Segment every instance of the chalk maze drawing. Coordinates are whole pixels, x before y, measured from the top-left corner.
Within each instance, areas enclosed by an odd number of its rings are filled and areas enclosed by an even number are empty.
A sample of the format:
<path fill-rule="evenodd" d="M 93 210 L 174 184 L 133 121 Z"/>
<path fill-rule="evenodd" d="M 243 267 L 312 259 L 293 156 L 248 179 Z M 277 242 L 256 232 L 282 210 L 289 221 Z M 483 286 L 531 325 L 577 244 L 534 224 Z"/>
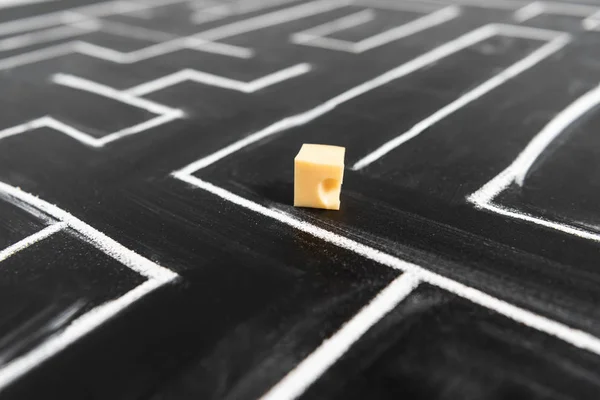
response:
<path fill-rule="evenodd" d="M 291 398 L 297 397 L 348 349 L 357 339 L 422 282 L 432 284 L 494 311 L 518 322 L 561 339 L 576 346 L 600 354 L 600 339 L 591 335 L 502 301 L 473 288 L 431 272 L 421 266 L 410 263 L 354 240 L 326 230 L 312 224 L 245 198 L 196 176 L 199 171 L 243 149 L 272 135 L 281 134 L 294 127 L 306 124 L 326 114 L 341 104 L 437 60 L 446 54 L 495 34 L 515 34 L 530 31 L 516 27 L 492 25 L 481 28 L 372 80 L 349 90 L 313 109 L 277 122 L 189 165 L 173 173 L 174 177 L 196 187 L 207 191 L 228 201 L 285 224 L 323 240 L 395 269 L 401 270 L 405 273 L 385 289 L 367 306 L 317 349 L 265 395 L 264 399 Z M 426 123 L 433 123 L 516 75 L 569 43 L 568 35 L 556 32 L 533 31 L 536 38 L 550 42 L 523 61 L 514 65 L 431 117 Z M 425 128 L 423 123 L 415 132 Z"/>
<path fill-rule="evenodd" d="M 600 15 L 600 8 L 592 5 L 571 4 L 571 5 L 559 3 L 547 2 L 540 1 L 530 3 L 514 12 L 513 17 L 515 21 L 524 22 L 545 14 L 568 16 L 582 18 L 581 24 L 583 29 L 594 30 L 598 25 L 597 17 Z"/>
<path fill-rule="evenodd" d="M 333 110 L 342 103 L 410 73 L 467 46 L 494 35 L 520 36 L 547 42 L 542 47 L 465 94 L 406 132 L 361 159 L 351 167 L 356 170 L 362 169 L 454 112 L 518 75 L 568 45 L 571 40 L 569 33 L 497 24 L 483 27 L 445 44 L 399 67 L 347 91 L 306 112 L 290 116 L 198 160 L 173 173 L 173 177 L 243 207 L 387 266 L 403 271 L 402 275 L 393 282 L 332 336 L 325 341 L 282 380 L 264 395 L 263 399 L 294 398 L 299 396 L 314 382 L 367 330 L 423 282 L 439 287 L 487 308 L 518 322 L 600 355 L 600 339 L 594 336 L 513 305 L 468 286 L 429 271 L 421 266 L 410 263 L 374 248 L 243 197 L 201 178 L 197 174 L 205 168 L 275 134 L 283 134 L 286 130 L 309 123 Z M 369 46 L 362 48 L 360 44 L 331 40 L 325 36 L 335 31 L 358 25 L 371 19 L 372 13 L 360 12 L 293 35 L 292 43 L 317 46 L 332 50 L 359 53 L 368 50 Z M 553 121 L 533 146 L 536 150 L 525 150 L 526 159 L 532 159 L 531 153 L 540 153 L 540 141 L 547 142 L 555 137 L 564 117 L 558 115 L 559 122 Z M 586 103 L 585 110 L 597 103 L 597 89 L 573 106 L 579 113 L 565 110 L 572 122 L 582 112 L 580 103 Z M 475 194 L 468 200 L 480 207 L 498 191 L 484 189 L 485 195 Z M 509 179 L 515 179 L 523 160 L 513 167 Z M 441 9 L 445 13 L 454 13 L 453 9 Z M 485 209 L 499 212 L 488 204 Z M 552 12 L 560 13 L 562 9 L 551 8 Z M 509 175 L 502 173 L 502 179 Z"/>
<path fill-rule="evenodd" d="M 156 40 L 159 44 L 127 53 L 80 41 L 52 45 L 0 59 L 0 70 L 6 70 L 70 54 L 77 53 L 116 63 L 127 64 L 171 53 L 185 47 L 240 58 L 250 58 L 254 55 L 252 50 L 194 37 L 181 38 L 171 34 L 99 19 L 114 14 L 126 14 L 143 11 L 167 4 L 177 4 L 181 1 L 145 3 L 113 1 L 0 24 L 0 53 L 27 49 L 34 46 L 72 38 L 86 33 L 108 29 L 111 34 Z M 52 221 L 48 226 L 0 251 L 0 262 L 59 232 L 66 232 L 81 238 L 99 250 L 146 278 L 145 282 L 119 297 L 100 305 L 71 321 L 67 327 L 32 350 L 0 366 L 0 390 L 100 325 L 139 299 L 161 286 L 175 280 L 177 275 L 128 249 L 61 209 L 7 184 L 0 183 L 0 196 L 7 202 L 42 215 Z M 154 118 L 100 137 L 96 137 L 48 115 L 11 127 L 0 130 L 0 141 L 44 127 L 54 129 L 90 147 L 99 148 L 127 136 L 133 135 L 184 117 L 184 112 L 143 98 L 142 96 L 172 85 L 188 80 L 249 94 L 311 71 L 311 64 L 301 63 L 248 82 L 240 81 L 192 69 L 187 69 L 126 90 L 118 90 L 103 84 L 68 74 L 57 73 L 48 78 L 51 83 L 114 100 L 154 114 Z M 339 7 L 339 2 L 324 2 L 321 8 L 301 7 L 293 8 L 289 14 L 282 14 L 283 18 L 295 18 Z M 250 2 L 230 12 L 238 14 L 255 11 L 284 2 L 267 3 Z M 245 28 L 231 31 L 225 26 L 208 34 L 214 38 L 236 34 Z"/>
<path fill-rule="evenodd" d="M 301 75 L 307 73 L 311 70 L 311 65 L 306 63 L 301 63 L 281 70 L 253 80 L 249 82 L 245 82 L 191 69 L 186 69 L 139 85 L 126 90 L 125 93 L 136 96 L 143 96 L 183 82 L 189 81 L 236 91 L 244 93 L 253 93 L 267 87 Z"/>
<path fill-rule="evenodd" d="M 494 7 L 512 12 L 515 21 L 521 23 L 546 13 L 581 17 L 583 30 L 594 31 L 600 26 L 600 10 L 596 7 L 537 2 L 523 6 L 522 2 L 497 0 L 485 4 L 467 0 L 439 6 L 408 2 L 320 0 L 305 3 L 288 0 L 248 1 L 220 4 L 182 0 L 164 1 L 111 1 L 0 24 L 0 53 L 18 50 L 19 54 L 0 58 L 0 70 L 5 71 L 71 54 L 80 54 L 118 64 L 131 64 L 156 57 L 167 56 L 181 49 L 190 49 L 248 60 L 256 55 L 254 49 L 225 43 L 224 39 L 357 4 L 367 9 L 295 33 L 289 37 L 290 46 L 307 46 L 357 55 L 459 18 L 463 7 Z M 423 132 L 429 127 L 483 96 L 569 45 L 572 39 L 570 33 L 503 23 L 487 24 L 448 41 L 393 69 L 354 87 L 308 110 L 279 120 L 173 172 L 172 177 L 234 204 L 399 271 L 403 273 L 264 395 L 264 399 L 294 398 L 300 395 L 332 365 L 372 326 L 423 283 L 438 287 L 527 326 L 599 355 L 600 338 L 532 312 L 360 242 L 243 197 L 197 176 L 202 170 L 266 138 L 309 123 L 329 113 L 342 104 L 430 65 L 458 51 L 495 36 L 525 38 L 541 42 L 541 46 L 525 57 L 465 93 L 412 128 L 364 156 L 350 167 L 354 170 L 361 170 Z M 27 354 L 0 368 L 0 389 L 89 332 L 141 297 L 177 278 L 176 274 L 135 253 L 59 208 L 7 184 L 0 183 L 0 196 L 15 205 L 36 210 L 53 220 L 47 227 L 0 252 L 1 261 L 59 232 L 65 231 L 78 236 L 147 279 L 144 283 L 121 297 L 100 306 L 80 317 L 64 330 Z M 250 95 L 265 88 L 312 72 L 314 66 L 309 63 L 298 63 L 250 81 L 242 81 L 202 71 L 191 67 L 123 90 L 69 74 L 58 73 L 48 77 L 51 83 L 111 99 L 149 112 L 153 118 L 98 138 L 48 115 L 18 125 L 0 128 L 0 141 L 43 127 L 51 128 L 99 151 L 113 142 L 186 117 L 184 111 L 143 98 L 148 94 L 188 81 L 196 82 Z M 510 185 L 522 185 L 532 165 L 550 143 L 568 126 L 600 102 L 600 88 L 596 88 L 577 100 L 549 123 L 531 142 L 511 165 L 468 199 L 476 208 L 537 224 L 594 241 L 600 241 L 600 234 L 529 215 L 494 202 L 495 198 Z M 151 24 L 154 8 L 186 6 L 193 10 L 189 22 L 199 28 L 204 24 L 253 13 L 250 17 L 185 36 L 107 19 L 115 15 L 129 15 Z M 357 41 L 340 40 L 329 35 L 373 21 L 377 9 L 408 10 L 420 15 L 406 23 Z M 123 52 L 73 38 L 103 30 L 119 36 L 154 40 L 155 44 L 130 52 Z M 0 1 L 0 7 L 12 4 Z M 273 12 L 270 7 L 284 7 Z"/>
<path fill-rule="evenodd" d="M 101 147 L 120 138 L 138 133 L 185 116 L 183 111 L 171 108 L 137 97 L 128 94 L 100 84 L 69 75 L 57 74 L 52 79 L 54 83 L 85 91 L 119 101 L 148 111 L 157 116 L 147 121 L 97 138 L 64 123 L 50 116 L 44 116 L 29 122 L 0 131 L 0 140 L 6 138 L 44 127 L 51 128 L 73 138 L 91 147 Z"/>
<path fill-rule="evenodd" d="M 527 146 L 510 165 L 479 190 L 467 199 L 477 207 L 509 217 L 533 223 L 585 239 L 600 242 L 600 233 L 558 221 L 553 221 L 543 217 L 537 217 L 525 212 L 521 212 L 514 208 L 503 206 L 493 200 L 511 185 L 523 186 L 529 172 L 533 165 L 543 153 L 546 148 L 556 139 L 573 123 L 600 104 L 600 86 L 584 94 L 551 120 L 531 141 Z"/>
<path fill-rule="evenodd" d="M 31 246 L 50 237 L 59 232 L 65 232 L 80 238 L 133 271 L 148 279 L 145 282 L 119 297 L 98 306 L 78 317 L 61 331 L 47 339 L 43 343 L 32 350 L 0 366 L 0 391 L 26 373 L 99 326 L 139 299 L 161 286 L 173 281 L 177 278 L 177 274 L 149 260 L 127 248 L 60 208 L 10 185 L 0 182 L 0 198 L 5 201 L 27 211 L 33 212 L 50 221 L 48 226 L 0 251 L 0 263 L 20 252 L 24 252 Z"/>
<path fill-rule="evenodd" d="M 522 27 L 499 25 L 485 27 L 478 31 L 474 31 L 472 35 L 474 39 L 468 40 L 451 47 L 452 51 L 458 51 L 464 46 L 480 41 L 492 36 L 501 35 L 530 38 L 547 42 L 547 43 L 523 59 L 512 65 L 490 79 L 469 91 L 453 102 L 440 109 L 430 116 L 414 126 L 408 131 L 383 144 L 377 149 L 361 158 L 351 168 L 355 170 L 360 170 L 380 159 L 399 146 L 414 138 L 436 123 L 506 82 L 530 68 L 567 45 L 571 40 L 568 34 L 553 31 L 530 29 Z"/>
<path fill-rule="evenodd" d="M 119 91 L 99 83 L 72 76 L 57 74 L 52 78 L 52 82 L 122 102 L 156 114 L 155 118 L 97 138 L 64 123 L 50 116 L 43 116 L 28 122 L 0 130 L 0 140 L 47 126 L 92 147 L 102 147 L 114 141 L 184 117 L 184 112 L 138 97 L 187 80 L 247 93 L 251 93 L 311 71 L 310 65 L 303 63 L 273 73 L 249 82 L 244 82 L 192 69 L 186 69 L 124 91 Z M 81 54 L 119 64 L 130 64 L 151 58 L 166 55 L 185 48 L 197 49 L 234 57 L 248 58 L 253 56 L 252 50 L 213 41 L 244 33 L 269 24 L 279 23 L 321 13 L 344 6 L 348 2 L 323 0 L 297 6 L 252 18 L 241 23 L 228 24 L 197 35 L 173 38 L 170 34 L 158 32 L 164 40 L 157 44 L 128 53 L 124 53 L 86 42 L 77 41 L 52 46 L 6 58 L 0 60 L 0 70 L 5 70 L 75 53 Z M 144 29 L 89 19 L 107 15 L 146 9 L 150 6 L 116 2 L 111 2 L 93 6 L 82 7 L 69 11 L 0 24 L 0 35 L 31 29 L 63 24 L 65 19 L 72 23 L 84 24 L 86 30 L 93 30 L 107 24 L 111 33 L 129 37 L 144 36 L 156 36 L 157 32 Z M 26 46 L 68 36 L 72 33 L 80 33 L 80 28 L 75 26 L 76 32 L 68 31 L 67 35 L 62 27 L 0 40 L 0 50 Z M 262 8 L 255 4 L 245 10 L 252 11 Z M 278 4 L 274 2 L 265 4 L 272 6 Z"/>
<path fill-rule="evenodd" d="M 25 4 L 32 4 L 44 2 L 49 1 L 54 1 L 52 0 L 4 0 L 0 1 L 0 9 L 21 6 Z"/>
<path fill-rule="evenodd" d="M 210 21 L 221 19 L 226 17 L 245 14 L 259 10 L 294 2 L 295 0 L 268 0 L 260 1 L 252 0 L 254 1 L 232 2 L 221 4 L 216 4 L 209 6 L 205 3 L 191 3 L 190 6 L 195 9 L 195 13 L 191 17 L 191 21 L 195 24 L 201 24 Z"/>
<path fill-rule="evenodd" d="M 460 8 L 455 6 L 449 6 L 429 13 L 425 16 L 416 19 L 410 22 L 363 39 L 358 42 L 352 42 L 329 37 L 327 35 L 361 25 L 371 21 L 376 17 L 372 9 L 364 10 L 295 34 L 290 38 L 293 43 L 313 46 L 359 54 L 399 39 L 406 37 L 456 18 L 460 13 Z M 431 11 L 431 6 L 424 4 L 420 7 L 415 7 L 418 13 Z M 403 4 L 399 4 L 391 9 L 401 10 Z M 409 6 L 405 9 L 412 10 Z"/>

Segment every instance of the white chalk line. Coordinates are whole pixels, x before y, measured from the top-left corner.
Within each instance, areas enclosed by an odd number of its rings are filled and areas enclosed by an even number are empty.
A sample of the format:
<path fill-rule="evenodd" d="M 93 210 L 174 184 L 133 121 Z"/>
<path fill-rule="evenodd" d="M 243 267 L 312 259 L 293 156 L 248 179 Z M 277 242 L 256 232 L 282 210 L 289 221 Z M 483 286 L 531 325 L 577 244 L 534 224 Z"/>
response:
<path fill-rule="evenodd" d="M 208 41 L 192 37 L 181 37 L 128 52 L 123 52 L 84 41 L 74 41 L 5 58 L 0 60 L 0 69 L 13 68 L 70 54 L 80 54 L 120 64 L 131 64 L 185 49 L 189 49 L 217 54 L 237 58 L 251 58 L 254 54 L 252 49 L 227 44 Z M 145 30 L 140 31 L 136 28 L 131 28 L 127 34 L 124 24 L 120 24 L 122 29 L 110 31 L 115 35 L 120 35 L 132 38 L 144 34 Z M 151 34 L 146 34 L 146 39 L 152 39 Z"/>
<path fill-rule="evenodd" d="M 584 29 L 589 30 L 595 30 L 600 24 L 600 7 L 596 6 L 580 4 L 570 4 L 550 2 L 537 1 L 527 5 L 516 11 L 513 15 L 513 19 L 518 22 L 525 22 L 533 18 L 543 14 L 560 15 L 566 16 L 583 17 L 581 24 Z"/>
<path fill-rule="evenodd" d="M 0 391 L 21 377 L 81 338 L 88 334 L 101 325 L 112 318 L 138 300 L 164 284 L 165 283 L 158 280 L 148 280 L 120 297 L 94 308 L 73 321 L 61 331 L 57 333 L 32 350 L 8 363 L 0 368 Z"/>
<path fill-rule="evenodd" d="M 166 282 L 171 280 L 178 276 L 174 272 L 162 267 L 130 250 L 62 209 L 26 192 L 2 182 L 0 182 L 0 197 L 17 206 L 23 208 L 23 206 L 33 207 L 50 216 L 64 223 L 84 237 L 95 247 L 131 269 L 146 277 Z"/>
<path fill-rule="evenodd" d="M 65 211 L 33 195 L 0 181 L 0 197 L 12 204 L 26 210 L 34 208 L 60 221 L 53 224 L 24 240 L 4 250 L 4 257 L 14 254 L 13 250 L 21 250 L 63 229 L 71 228 L 82 239 L 97 249 L 134 271 L 149 279 L 120 297 L 97 307 L 76 319 L 62 331 L 57 333 L 33 350 L 13 360 L 0 368 L 0 391 L 19 378 L 117 314 L 142 297 L 159 287 L 176 279 L 177 274 L 155 263 L 127 248 Z"/>
<path fill-rule="evenodd" d="M 187 3 L 187 7 L 188 7 L 193 10 L 200 9 L 206 9 L 211 8 L 215 6 L 219 6 L 220 7 L 224 5 L 219 1 L 215 0 L 188 0 Z"/>
<path fill-rule="evenodd" d="M 41 123 L 39 119 L 37 119 L 24 124 L 13 127 L 5 129 L 0 131 L 0 140 L 5 138 L 26 132 L 32 130 L 37 129 L 44 126 L 42 121 Z"/>
<path fill-rule="evenodd" d="M 155 17 L 155 14 L 154 9 L 145 9 L 143 10 L 134 10 L 126 12 L 122 12 L 124 13 L 120 14 L 131 18 L 135 18 L 141 20 L 150 20 Z"/>
<path fill-rule="evenodd" d="M 0 140 L 19 134 L 42 128 L 50 128 L 56 130 L 92 147 L 102 147 L 103 145 L 97 138 L 82 132 L 51 117 L 47 116 L 44 116 L 28 122 L 2 130 L 0 130 Z"/>
<path fill-rule="evenodd" d="M 24 65 L 26 65 L 66 55 L 73 53 L 74 47 L 72 43 L 67 44 L 62 44 L 14 56 L 0 59 L 0 71 L 5 70 Z"/>
<path fill-rule="evenodd" d="M 57 73 L 52 76 L 53 83 L 79 90 L 96 94 L 100 96 L 116 100 L 116 101 L 142 109 L 155 114 L 164 114 L 178 111 L 182 114 L 181 110 L 171 108 L 143 98 L 139 98 L 131 94 L 124 91 L 120 91 L 105 85 L 86 79 L 67 74 Z"/>
<path fill-rule="evenodd" d="M 587 30 L 597 30 L 600 25 L 600 10 L 597 11 L 597 12 L 589 16 L 582 21 L 582 27 Z"/>
<path fill-rule="evenodd" d="M 104 136 L 99 139 L 74 128 L 49 116 L 44 116 L 20 125 L 0 131 L 0 140 L 8 137 L 42 128 L 50 128 L 62 133 L 88 146 L 99 148 L 124 137 L 145 131 L 149 129 L 181 118 L 181 113 L 174 111 L 174 112 L 163 114 L 141 123 Z"/>
<path fill-rule="evenodd" d="M 513 19 L 519 22 L 524 22 L 540 15 L 545 14 L 580 17 L 588 17 L 592 14 L 598 12 L 600 8 L 596 6 L 580 4 L 573 4 L 539 1 L 531 3 L 519 9 L 513 14 Z"/>
<path fill-rule="evenodd" d="M 37 16 L 29 17 L 2 23 L 0 23 L 0 35 L 5 35 L 34 30 L 60 25 L 65 22 L 65 17 L 70 13 L 77 13 L 81 15 L 80 21 L 92 17 L 100 17 L 104 16 L 122 14 L 133 11 L 143 10 L 160 6 L 160 4 L 153 4 L 150 2 L 136 2 L 117 0 L 83 6 L 80 6 Z M 177 0 L 173 2 L 183 2 L 188 0 Z M 76 22 L 72 19 L 71 22 Z"/>
<path fill-rule="evenodd" d="M 294 34 L 291 37 L 293 43 L 302 42 L 302 40 L 321 37 L 336 32 L 349 29 L 369 22 L 375 19 L 375 14 L 373 10 L 370 9 L 366 9 L 340 18 L 339 18 Z"/>
<path fill-rule="evenodd" d="M 418 13 L 428 13 L 436 11 L 445 5 L 439 3 L 423 2 L 416 1 L 416 2 L 405 1 L 387 0 L 354 0 L 352 3 L 353 6 L 361 6 L 385 10 L 417 12 Z"/>
<path fill-rule="evenodd" d="M 84 23 L 74 23 L 69 25 L 56 28 L 52 28 L 2 39 L 0 39 L 0 51 L 14 50 L 19 48 L 65 39 L 86 34 L 99 29 L 101 27 L 93 22 L 87 21 Z"/>
<path fill-rule="evenodd" d="M 105 136 L 99 139 L 97 142 L 99 146 L 103 146 L 109 143 L 127 136 L 143 132 L 148 130 L 175 120 L 180 119 L 182 114 L 175 112 L 166 114 L 160 115 L 147 121 L 131 127 L 127 128 L 121 130 Z"/>
<path fill-rule="evenodd" d="M 511 218 L 528 222 L 548 228 L 566 233 L 586 240 L 590 240 L 596 242 L 600 242 L 600 234 L 564 223 L 557 222 L 541 217 L 535 216 L 531 214 L 520 211 L 513 208 L 503 206 L 493 202 L 479 203 L 472 200 L 471 201 L 476 208 L 490 211 L 494 213 L 510 217 Z"/>
<path fill-rule="evenodd" d="M 75 139 L 91 147 L 102 147 L 102 145 L 97 138 L 80 131 L 64 123 L 53 118 L 48 116 L 45 116 L 38 119 L 25 124 L 32 126 L 35 130 L 43 127 L 50 128 L 62 133 Z"/>
<path fill-rule="evenodd" d="M 544 151 L 561 133 L 593 108 L 600 104 L 600 85 L 599 85 L 578 98 L 562 111 L 555 116 L 529 143 L 525 148 L 508 167 L 480 189 L 469 197 L 468 200 L 474 203 L 482 205 L 491 201 L 499 194 L 503 191 L 507 189 L 510 184 L 514 182 L 521 186 L 531 167 Z"/>
<path fill-rule="evenodd" d="M 542 1 L 543 6 L 546 11 L 553 14 L 563 15 L 584 17 L 588 16 L 592 13 L 597 12 L 600 8 L 599 6 L 590 4 L 574 3 L 569 3 L 549 1 Z"/>
<path fill-rule="evenodd" d="M 112 21 L 100 18 L 91 20 L 100 26 L 100 29 L 105 32 L 113 35 L 126 37 L 146 41 L 160 42 L 169 41 L 178 37 L 179 36 L 165 32 L 131 25 L 121 22 Z"/>
<path fill-rule="evenodd" d="M 354 43 L 344 40 L 335 38 L 327 37 L 322 37 L 312 36 L 301 33 L 291 40 L 294 44 L 311 46 L 331 50 L 342 51 L 350 53 L 356 53 L 354 46 Z"/>
<path fill-rule="evenodd" d="M 138 98 L 132 95 L 86 79 L 66 74 L 55 74 L 52 78 L 54 83 L 115 100 L 128 105 L 145 110 L 158 116 L 146 121 L 99 138 L 93 136 L 72 127 L 50 116 L 44 116 L 20 125 L 0 130 L 0 140 L 9 137 L 45 127 L 54 129 L 92 147 L 102 147 L 109 143 L 127 136 L 142 132 L 162 124 L 185 117 L 185 113 L 181 110 L 168 107 L 142 98 Z"/>
<path fill-rule="evenodd" d="M 224 43 L 219 43 L 193 37 L 184 36 L 182 37 L 165 32 L 152 29 L 138 27 L 123 23 L 103 20 L 97 20 L 103 31 L 115 35 L 141 40 L 152 40 L 160 43 L 127 53 L 121 53 L 122 62 L 133 63 L 152 57 L 183 49 L 190 49 L 238 58 L 250 58 L 254 56 L 254 51 L 251 49 Z M 103 47 L 97 46 L 101 50 Z"/>
<path fill-rule="evenodd" d="M 450 6 L 416 19 L 405 24 L 357 42 L 354 46 L 354 52 L 361 53 L 379 47 L 386 44 L 415 34 L 442 24 L 458 17 L 461 13 L 461 9 L 456 6 Z"/>
<path fill-rule="evenodd" d="M 246 0 L 244 1 L 240 1 L 235 3 L 235 9 L 239 15 L 241 14 L 253 12 L 275 7 L 291 3 L 297 2 L 299 0 Z"/>
<path fill-rule="evenodd" d="M 554 140 L 569 127 L 587 113 L 600 104 L 600 85 L 578 98 L 553 118 L 529 143 L 525 148 L 508 167 L 466 199 L 478 208 L 483 209 L 509 217 L 525 221 L 569 234 L 584 239 L 600 243 L 600 234 L 568 224 L 536 216 L 494 203 L 493 200 L 513 183 L 522 186 L 531 168 L 539 157 Z"/>
<path fill-rule="evenodd" d="M 57 222 L 59 223 L 54 223 L 27 237 L 19 241 L 0 251 L 0 262 L 4 261 L 10 257 L 34 244 L 47 238 L 65 228 L 67 224 L 63 222 Z"/>
<path fill-rule="evenodd" d="M 215 2 L 217 1 L 210 2 L 204 2 L 198 3 L 193 1 L 189 1 L 187 5 L 191 10 L 204 12 L 219 15 L 227 15 L 232 12 L 230 10 L 234 7 L 236 3 L 230 2 Z"/>
<path fill-rule="evenodd" d="M 397 278 L 379 293 L 364 307 L 335 333 L 323 342 L 320 346 L 301 362 L 280 381 L 261 397 L 261 400 L 280 400 L 285 399 L 289 400 L 297 398 L 340 358 L 349 350 L 351 346 L 373 326 L 391 311 L 419 285 L 419 279 L 411 273 L 405 273 Z"/>
<path fill-rule="evenodd" d="M 487 9 L 512 10 L 516 10 L 524 5 L 523 1 L 515 0 L 488 0 L 484 1 L 476 0 L 441 0 L 442 3 L 447 4 L 453 4 L 472 7 Z"/>
<path fill-rule="evenodd" d="M 495 24 L 498 30 L 502 35 L 515 37 L 532 39 L 533 40 L 550 41 L 559 37 L 570 36 L 566 32 L 548 29 L 514 25 L 508 24 Z"/>
<path fill-rule="evenodd" d="M 344 249 L 351 251 L 368 259 L 398 270 L 413 274 L 420 280 L 441 288 L 498 313 L 524 325 L 560 339 L 576 347 L 581 348 L 600 355 L 600 339 L 587 333 L 510 304 L 478 290 L 437 274 L 415 264 L 400 259 L 396 257 L 348 238 L 293 217 L 277 210 L 271 209 L 237 195 L 224 189 L 186 173 L 182 169 L 171 174 L 176 178 L 191 185 L 209 192 L 225 200 L 280 222 Z"/>
<path fill-rule="evenodd" d="M 182 42 L 185 48 L 203 51 L 237 58 L 248 59 L 253 57 L 255 53 L 253 49 L 238 46 L 224 43 L 209 41 L 194 37 L 188 37 Z"/>
<path fill-rule="evenodd" d="M 171 53 L 183 49 L 182 43 L 182 39 L 174 39 L 174 40 L 153 45 L 137 50 L 130 52 L 123 52 L 86 42 L 78 42 L 72 43 L 71 53 L 78 53 L 119 64 L 130 64 Z"/>
<path fill-rule="evenodd" d="M 135 26 L 120 22 L 109 21 L 101 19 L 90 20 L 100 25 L 100 29 L 105 32 L 111 34 L 139 40 L 160 42 L 154 45 L 127 53 L 118 52 L 122 61 L 115 61 L 131 63 L 140 61 L 149 58 L 147 55 L 155 56 L 164 54 L 183 49 L 191 49 L 238 58 L 252 58 L 255 52 L 251 49 L 224 43 L 219 43 L 189 36 L 179 36 L 162 31 Z M 114 53 L 114 50 L 91 44 L 88 45 L 96 46 L 99 49 L 106 49 Z"/>
<path fill-rule="evenodd" d="M 226 44 L 205 41 L 195 38 L 180 38 L 172 41 L 161 43 L 130 52 L 123 52 L 82 41 L 73 41 L 5 58 L 0 60 L 0 70 L 5 70 L 73 54 L 80 54 L 119 64 L 132 64 L 152 58 L 168 54 L 184 49 L 193 49 L 238 58 L 251 58 L 254 50 Z"/>
<path fill-rule="evenodd" d="M 311 65 L 306 63 L 302 63 L 281 70 L 254 80 L 249 82 L 244 82 L 196 70 L 186 69 L 128 89 L 124 93 L 136 96 L 143 96 L 178 84 L 186 81 L 190 81 L 223 88 L 238 91 L 245 93 L 252 93 L 293 78 L 308 73 L 311 69 Z"/>
<path fill-rule="evenodd" d="M 359 54 L 392 42 L 415 34 L 447 22 L 459 16 L 461 12 L 459 7 L 454 6 L 451 6 L 435 11 L 427 15 L 396 27 L 356 42 L 327 37 L 324 36 L 335 32 L 351 28 L 370 21 L 374 16 L 371 10 L 367 10 L 323 24 L 305 31 L 296 33 L 290 38 L 293 43 Z"/>
<path fill-rule="evenodd" d="M 274 11 L 244 20 L 235 22 L 201 32 L 192 36 L 208 40 L 217 40 L 243 34 L 292 21 L 338 9 L 351 4 L 351 0 L 317 0 L 310 2 L 294 6 L 281 10 Z"/>
<path fill-rule="evenodd" d="M 234 14 L 233 6 L 236 4 L 224 3 L 226 4 L 218 3 L 205 3 L 203 7 L 198 7 L 193 3 L 189 3 L 188 5 L 194 12 L 190 18 L 190 21 L 195 24 L 199 24 L 227 17 Z"/>
<path fill-rule="evenodd" d="M 537 1 L 527 4 L 513 13 L 513 19 L 518 22 L 524 22 L 538 16 L 544 12 L 545 8 L 542 2 Z"/>
<path fill-rule="evenodd" d="M 484 1 L 476 0 L 441 0 L 441 2 L 446 4 L 450 3 L 460 5 L 488 9 L 513 10 L 517 10 L 528 4 L 518 0 L 488 0 Z M 552 4 L 557 5 L 569 6 L 574 3 L 566 3 L 552 2 Z M 438 2 L 438 0 L 433 0 L 434 2 Z M 542 2 L 546 4 L 550 2 L 548 2 Z"/>
<path fill-rule="evenodd" d="M 106 135 L 100 138 L 97 138 L 74 128 L 49 116 L 45 116 L 18 126 L 8 129 L 8 131 L 13 130 L 22 133 L 32 130 L 42 128 L 49 128 L 57 131 L 71 137 L 80 142 L 91 147 L 100 148 L 112 142 L 121 138 L 148 130 L 155 127 L 181 118 L 181 114 L 176 111 L 157 116 L 139 124 Z M 4 138 L 3 131 L 0 131 L 0 139 Z"/>
<path fill-rule="evenodd" d="M 415 125 L 412 128 L 387 142 L 358 160 L 352 167 L 353 170 L 360 170 L 370 165 L 405 143 L 414 138 L 445 118 L 475 101 L 506 82 L 514 78 L 538 64 L 567 45 L 570 41 L 569 35 L 565 34 L 557 37 L 514 64 L 505 69 L 501 72 L 458 98 Z"/>
<path fill-rule="evenodd" d="M 527 146 L 514 162 L 511 167 L 515 174 L 515 182 L 521 187 L 531 167 L 544 150 L 564 131 L 577 120 L 592 109 L 600 104 L 600 85 L 586 93 L 553 118 L 531 142 Z"/>
<path fill-rule="evenodd" d="M 152 9 L 157 8 L 166 7 L 183 3 L 188 3 L 195 0 L 128 0 L 136 4 L 141 4 L 145 6 L 144 9 Z"/>
<path fill-rule="evenodd" d="M 45 2 L 54 1 L 56 0 L 0 0 L 0 9 L 2 9 L 16 7 L 32 4 L 35 4 Z"/>
<path fill-rule="evenodd" d="M 221 4 L 198 10 L 196 12 L 192 17 L 192 22 L 198 24 L 235 15 L 241 15 L 282 5 L 298 1 L 299 0 L 261 0 L 263 1 L 248 0 L 239 2 L 222 4 Z"/>

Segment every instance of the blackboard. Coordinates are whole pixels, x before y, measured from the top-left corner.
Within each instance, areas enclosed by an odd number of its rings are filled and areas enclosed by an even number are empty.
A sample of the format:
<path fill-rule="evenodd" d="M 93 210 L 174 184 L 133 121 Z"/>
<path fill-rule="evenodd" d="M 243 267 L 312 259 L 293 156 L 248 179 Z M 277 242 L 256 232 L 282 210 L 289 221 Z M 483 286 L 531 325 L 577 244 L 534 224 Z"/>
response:
<path fill-rule="evenodd" d="M 597 399 L 600 391 L 600 106 L 600 3 L 580 2 L 353 0 L 117 0 L 84 3 L 73 0 L 0 0 L 0 398 L 13 399 L 386 399 Z M 346 165 L 340 211 L 293 208 L 293 159 L 303 142 L 346 146 Z"/>

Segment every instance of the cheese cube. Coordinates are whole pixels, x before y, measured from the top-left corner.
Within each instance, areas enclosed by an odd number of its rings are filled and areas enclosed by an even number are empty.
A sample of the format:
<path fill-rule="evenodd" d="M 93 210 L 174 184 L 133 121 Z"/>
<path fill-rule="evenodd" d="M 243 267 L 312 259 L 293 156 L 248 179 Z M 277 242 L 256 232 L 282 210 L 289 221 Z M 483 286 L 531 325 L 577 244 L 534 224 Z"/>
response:
<path fill-rule="evenodd" d="M 294 179 L 294 207 L 308 207 L 335 210 L 340 210 L 340 195 L 343 178 L 345 147 L 314 144 L 304 144 L 295 158 Z"/>

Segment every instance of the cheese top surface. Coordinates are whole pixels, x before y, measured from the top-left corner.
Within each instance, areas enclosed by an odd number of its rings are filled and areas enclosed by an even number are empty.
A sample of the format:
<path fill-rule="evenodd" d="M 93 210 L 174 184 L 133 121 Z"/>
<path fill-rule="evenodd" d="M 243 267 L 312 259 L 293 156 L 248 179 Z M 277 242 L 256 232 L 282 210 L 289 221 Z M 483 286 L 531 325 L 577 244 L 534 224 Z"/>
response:
<path fill-rule="evenodd" d="M 345 151 L 345 147 L 327 145 L 313 144 L 303 144 L 294 161 L 312 163 L 322 165 L 330 165 L 343 166 L 344 162 Z"/>

